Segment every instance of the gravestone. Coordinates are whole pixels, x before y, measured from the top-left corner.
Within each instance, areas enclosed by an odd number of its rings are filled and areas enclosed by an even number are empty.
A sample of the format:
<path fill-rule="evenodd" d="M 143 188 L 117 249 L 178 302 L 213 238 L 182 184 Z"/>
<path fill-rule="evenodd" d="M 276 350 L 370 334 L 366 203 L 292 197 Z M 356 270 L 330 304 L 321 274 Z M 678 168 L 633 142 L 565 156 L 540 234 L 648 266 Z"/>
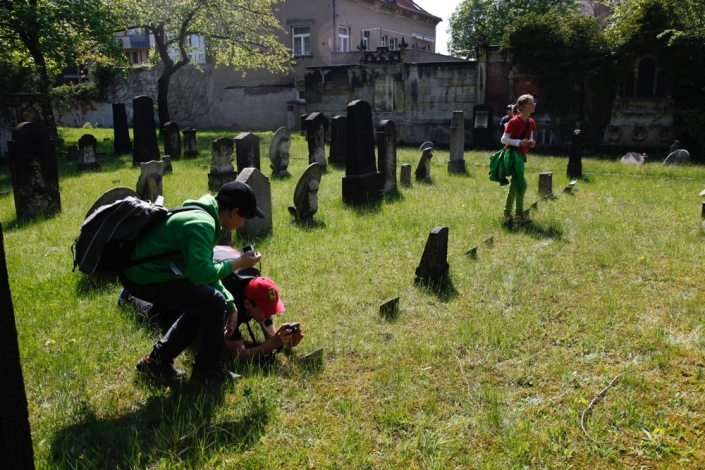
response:
<path fill-rule="evenodd" d="M 664 165 L 685 165 L 690 163 L 691 159 L 690 155 L 688 151 L 684 149 L 676 149 L 668 155 L 664 161 Z"/>
<path fill-rule="evenodd" d="M 245 239 L 252 239 L 260 237 L 270 233 L 273 229 L 272 206 L 271 186 L 268 178 L 256 168 L 252 167 L 244 168 L 239 174 L 236 180 L 246 183 L 254 190 L 256 197 L 257 205 L 265 214 L 264 218 L 255 217 L 251 219 L 246 219 L 243 227 L 237 229 L 237 234 Z"/>
<path fill-rule="evenodd" d="M 489 105 L 480 104 L 473 107 L 473 115 L 472 144 L 474 149 L 493 149 L 495 146 L 493 119 L 493 108 Z"/>
<path fill-rule="evenodd" d="M 196 137 L 197 129 L 188 127 L 183 129 L 182 131 L 184 142 L 184 157 L 192 158 L 198 156 L 199 152 L 197 145 L 197 141 Z"/>
<path fill-rule="evenodd" d="M 86 214 L 85 219 L 103 205 L 108 205 L 125 198 L 129 196 L 139 198 L 139 194 L 133 190 L 127 187 L 115 187 L 107 191 L 100 196 L 89 209 Z"/>
<path fill-rule="evenodd" d="M 79 140 L 78 171 L 100 170 L 100 165 L 97 159 L 97 139 L 92 135 L 88 134 L 84 134 Z"/>
<path fill-rule="evenodd" d="M 379 313 L 382 317 L 388 320 L 393 320 L 398 317 L 399 309 L 399 297 L 395 297 L 386 301 L 380 305 Z"/>
<path fill-rule="evenodd" d="M 539 172 L 539 178 L 538 191 L 540 197 L 549 197 L 549 198 L 553 196 L 552 185 L 552 172 Z"/>
<path fill-rule="evenodd" d="M 639 153 L 635 152 L 628 152 L 621 158 L 621 162 L 625 164 L 642 165 L 645 161 L 645 156 Z"/>
<path fill-rule="evenodd" d="M 381 187 L 381 176 L 375 165 L 375 147 L 371 105 L 363 100 L 355 100 L 347 105 L 347 121 L 348 125 L 347 136 L 346 173 L 342 180 L 342 196 L 345 204 L 358 205 L 381 200 L 382 196 Z"/>
<path fill-rule="evenodd" d="M 306 222 L 311 221 L 318 210 L 318 194 L 323 168 L 317 163 L 312 163 L 305 169 L 296 186 L 294 193 L 294 205 L 288 207 L 289 212 L 298 220 Z"/>
<path fill-rule="evenodd" d="M 58 166 L 55 141 L 49 138 L 49 133 L 39 122 L 23 122 L 16 126 L 12 134 L 12 140 L 8 141 L 12 181 L 17 219 L 34 218 L 43 215 L 47 215 L 61 211 L 61 205 L 59 187 Z"/>
<path fill-rule="evenodd" d="M 225 184 L 229 182 L 235 181 L 237 177 L 237 173 L 234 169 L 233 164 L 234 140 L 226 137 L 222 137 L 212 141 L 212 152 L 210 172 L 208 175 L 208 186 L 210 191 L 216 192 Z"/>
<path fill-rule="evenodd" d="M 172 156 L 166 155 L 162 158 L 163 166 L 163 170 L 164 174 L 171 173 L 173 173 L 173 168 L 171 160 L 172 160 Z"/>
<path fill-rule="evenodd" d="M 568 185 L 564 188 L 564 193 L 570 193 L 577 182 L 577 180 L 572 180 L 574 181 L 570 181 Z"/>
<path fill-rule="evenodd" d="M 155 202 L 159 196 L 163 195 L 163 185 L 164 163 L 163 161 L 152 160 L 154 161 L 142 162 L 140 165 L 140 170 L 141 172 L 136 185 L 136 191 L 140 199 Z"/>
<path fill-rule="evenodd" d="M 165 123 L 162 129 L 162 134 L 164 145 L 164 155 L 170 156 L 172 160 L 177 160 L 181 158 L 181 136 L 179 127 L 177 123 L 169 121 Z"/>
<path fill-rule="evenodd" d="M 3 359 L 0 368 L 0 375 L 4 384 L 0 388 L 0 401 L 2 405 L 2 410 L 0 422 L 0 446 L 3 450 L 0 454 L 0 468 L 7 469 L 34 469 L 34 458 L 28 407 L 22 369 L 16 324 L 5 254 L 3 229 L 0 223 L 0 349 Z"/>
<path fill-rule="evenodd" d="M 306 119 L 308 116 L 308 114 L 302 114 L 300 117 L 300 134 L 305 137 L 306 135 Z"/>
<path fill-rule="evenodd" d="M 465 135 L 463 111 L 454 111 L 451 123 L 450 132 L 450 159 L 448 163 L 448 172 L 451 174 L 462 174 L 466 172 L 466 169 L 464 157 L 464 150 L 465 146 L 464 139 Z"/>
<path fill-rule="evenodd" d="M 238 173 L 240 172 L 245 168 L 252 167 L 260 170 L 260 137 L 250 132 L 242 132 L 234 138 Z"/>
<path fill-rule="evenodd" d="M 400 182 L 402 186 L 409 187 L 411 186 L 411 164 L 407 163 L 403 164 L 402 163 L 400 174 Z"/>
<path fill-rule="evenodd" d="M 290 132 L 284 127 L 280 127 L 275 133 L 270 144 L 269 154 L 270 162 L 270 167 L 272 170 L 272 176 L 276 178 L 282 178 L 290 176 L 288 168 L 290 158 L 289 151 L 291 140 Z"/>
<path fill-rule="evenodd" d="M 132 144 L 130 138 L 125 103 L 120 102 L 112 103 L 113 123 L 114 136 L 113 145 L 115 154 L 123 154 L 131 152 L 133 151 Z"/>
<path fill-rule="evenodd" d="M 431 182 L 431 178 L 430 174 L 431 170 L 430 161 L 433 156 L 432 152 L 433 148 L 433 142 L 427 141 L 421 145 L 419 149 L 422 153 L 422 154 L 415 172 L 415 177 L 416 181 L 427 182 Z"/>
<path fill-rule="evenodd" d="M 325 146 L 325 138 L 329 123 L 327 118 L 321 112 L 313 112 L 308 115 L 305 120 L 306 132 L 306 136 L 309 154 L 309 163 L 318 163 L 324 168 L 326 167 Z"/>
<path fill-rule="evenodd" d="M 77 161 L 79 158 L 79 147 L 76 145 L 69 145 L 67 148 L 67 157 L 69 161 Z"/>
<path fill-rule="evenodd" d="M 382 191 L 385 193 L 391 193 L 397 189 L 396 170 L 396 129 L 394 121 L 388 120 L 383 120 L 378 123 L 377 132 L 378 156 L 378 167 L 383 183 Z"/>
<path fill-rule="evenodd" d="M 133 165 L 136 166 L 142 163 L 160 159 L 161 157 L 157 139 L 156 128 L 154 118 L 154 107 L 153 100 L 147 96 L 138 96 L 133 99 L 133 129 L 134 137 L 133 160 Z"/>
<path fill-rule="evenodd" d="M 429 235 L 420 263 L 415 272 L 415 282 L 424 284 L 437 290 L 443 290 L 446 286 L 449 269 L 449 265 L 447 261 L 448 241 L 448 237 L 449 231 L 448 227 L 439 226 L 434 228 Z"/>
<path fill-rule="evenodd" d="M 581 133 L 580 129 L 575 129 L 573 133 L 573 139 L 572 139 L 567 170 L 567 176 L 571 179 L 577 179 L 582 178 L 582 170 L 581 147 Z"/>
<path fill-rule="evenodd" d="M 347 116 L 336 116 L 332 118 L 331 129 L 331 140 L 329 154 L 329 163 L 336 165 L 345 165 L 347 150 Z"/>

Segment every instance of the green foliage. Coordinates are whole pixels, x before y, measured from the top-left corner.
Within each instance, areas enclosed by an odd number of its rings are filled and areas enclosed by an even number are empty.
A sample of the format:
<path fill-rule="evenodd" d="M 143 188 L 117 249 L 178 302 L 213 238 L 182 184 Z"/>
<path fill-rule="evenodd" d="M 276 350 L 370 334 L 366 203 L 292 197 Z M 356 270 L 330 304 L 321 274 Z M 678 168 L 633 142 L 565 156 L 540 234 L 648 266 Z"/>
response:
<path fill-rule="evenodd" d="M 64 110 L 69 109 L 77 103 L 79 103 L 90 100 L 98 100 L 100 97 L 100 92 L 95 82 L 85 82 L 84 83 L 73 85 L 64 85 L 53 88 L 50 93 L 52 101 L 57 108 Z"/>

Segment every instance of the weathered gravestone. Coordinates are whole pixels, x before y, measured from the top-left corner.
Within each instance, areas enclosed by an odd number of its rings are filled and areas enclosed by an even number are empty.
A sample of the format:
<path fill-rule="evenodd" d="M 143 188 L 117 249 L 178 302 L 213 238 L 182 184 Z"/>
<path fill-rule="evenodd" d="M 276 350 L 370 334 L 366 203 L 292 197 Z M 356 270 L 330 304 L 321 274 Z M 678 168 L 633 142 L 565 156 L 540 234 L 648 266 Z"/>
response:
<path fill-rule="evenodd" d="M 387 320 L 393 320 L 398 317 L 399 309 L 399 297 L 395 297 L 384 302 L 380 305 L 379 313 L 380 311 L 380 316 Z"/>
<path fill-rule="evenodd" d="M 164 163 L 165 162 L 153 160 L 154 161 L 144 162 L 140 164 L 141 173 L 138 179 L 136 187 L 136 192 L 142 200 L 156 201 L 158 197 L 163 194 L 163 185 Z"/>
<path fill-rule="evenodd" d="M 302 114 L 300 117 L 300 122 L 299 120 L 300 128 L 300 133 L 302 136 L 306 136 L 306 119 L 308 116 L 308 114 Z"/>
<path fill-rule="evenodd" d="M 233 160 L 234 142 L 232 138 L 222 137 L 212 141 L 212 155 L 210 171 L 208 175 L 208 186 L 210 191 L 216 192 L 225 184 L 232 181 L 236 181 L 237 173 L 234 169 Z"/>
<path fill-rule="evenodd" d="M 8 143 L 10 158 L 12 182 L 17 218 L 35 218 L 41 215 L 46 215 L 61 211 L 58 171 L 55 142 L 49 138 L 47 130 L 38 122 L 26 122 L 18 124 L 13 131 L 12 138 Z"/>
<path fill-rule="evenodd" d="M 400 174 L 400 182 L 402 186 L 409 187 L 411 186 L 411 164 L 407 163 L 403 164 L 402 163 Z"/>
<path fill-rule="evenodd" d="M 569 178 L 574 179 L 582 178 L 582 170 L 581 147 L 581 133 L 580 129 L 574 129 L 567 169 L 567 174 Z"/>
<path fill-rule="evenodd" d="M 359 205 L 381 200 L 382 196 L 381 187 L 381 176 L 375 165 L 375 147 L 371 105 L 363 100 L 355 100 L 347 105 L 347 139 L 346 174 L 342 180 L 342 194 L 344 204 Z"/>
<path fill-rule="evenodd" d="M 552 172 L 539 172 L 539 177 L 538 192 L 540 197 L 544 197 L 549 198 L 553 196 L 552 183 Z"/>
<path fill-rule="evenodd" d="M 329 154 L 329 163 L 336 165 L 345 165 L 347 150 L 347 116 L 336 116 L 332 118 L 331 129 L 331 140 Z"/>
<path fill-rule="evenodd" d="M 415 282 L 423 284 L 437 290 L 443 290 L 447 285 L 449 269 L 449 265 L 447 261 L 448 240 L 449 228 L 440 226 L 434 228 L 429 235 L 420 263 L 415 272 Z"/>
<path fill-rule="evenodd" d="M 115 154 L 123 154 L 132 152 L 132 143 L 129 136 L 129 131 L 125 104 L 121 102 L 112 104 L 113 124 L 114 135 L 113 146 Z"/>
<path fill-rule="evenodd" d="M 628 152 L 621 158 L 621 162 L 625 164 L 642 165 L 645 161 L 645 156 L 636 152 Z"/>
<path fill-rule="evenodd" d="M 251 167 L 256 168 L 261 171 L 260 164 L 260 137 L 250 132 L 242 132 L 234 138 L 238 173 L 246 168 Z"/>
<path fill-rule="evenodd" d="M 197 129 L 188 127 L 190 128 L 184 128 L 182 131 L 184 142 L 184 157 L 194 157 L 198 156 L 199 152 L 197 145 L 197 141 L 196 137 Z"/>
<path fill-rule="evenodd" d="M 325 146 L 325 138 L 329 123 L 327 118 L 321 112 L 313 112 L 308 115 L 305 120 L 306 132 L 306 136 L 309 154 L 309 163 L 318 163 L 324 168 L 326 167 Z"/>
<path fill-rule="evenodd" d="M 397 189 L 396 170 L 396 130 L 395 123 L 390 120 L 383 120 L 378 123 L 377 132 L 378 156 L 378 166 L 383 182 L 383 187 L 382 189 L 384 193 L 391 193 Z"/>
<path fill-rule="evenodd" d="M 318 194 L 322 172 L 322 167 L 317 163 L 311 163 L 304 171 L 297 184 L 294 193 L 294 205 L 288 207 L 289 212 L 299 221 L 310 222 L 315 214 L 318 210 Z"/>
<path fill-rule="evenodd" d="M 32 440 L 27 401 L 23 377 L 14 310 L 5 255 L 3 229 L 0 223 L 0 348 L 3 359 L 0 363 L 0 376 L 3 382 L 0 392 L 0 450 L 0 468 L 7 469 L 34 469 L 34 461 Z"/>
<path fill-rule="evenodd" d="M 86 214 L 85 219 L 103 205 L 108 205 L 125 198 L 129 196 L 139 198 L 139 194 L 135 191 L 127 187 L 115 187 L 107 191 L 100 196 L 89 209 Z"/>
<path fill-rule="evenodd" d="M 257 168 L 249 167 L 244 169 L 239 174 L 236 180 L 246 183 L 254 190 L 256 197 L 257 205 L 265 214 L 264 218 L 255 217 L 251 219 L 246 219 L 243 227 L 237 229 L 237 234 L 245 239 L 252 239 L 263 236 L 271 232 L 273 228 L 271 186 L 268 178 L 261 173 Z"/>
<path fill-rule="evenodd" d="M 170 156 L 172 160 L 177 160 L 181 158 L 181 135 L 179 127 L 177 123 L 169 121 L 165 123 L 162 129 L 162 134 L 164 145 L 164 155 Z"/>
<path fill-rule="evenodd" d="M 154 109 L 153 100 L 147 96 L 138 96 L 133 99 L 133 129 L 134 137 L 133 160 L 133 165 L 136 166 L 142 163 L 160 159 L 161 157 L 157 140 L 156 127 L 154 119 Z"/>
<path fill-rule="evenodd" d="M 431 182 L 431 175 L 430 177 L 431 169 L 430 162 L 433 155 L 432 151 L 433 149 L 433 142 L 427 141 L 421 145 L 419 149 L 422 153 L 421 157 L 418 164 L 417 168 L 415 171 L 415 180 L 423 182 Z"/>
<path fill-rule="evenodd" d="M 84 134 L 79 140 L 78 171 L 100 170 L 100 165 L 97 159 L 97 139 L 92 135 L 88 134 Z"/>
<path fill-rule="evenodd" d="M 79 147 L 76 145 L 71 145 L 67 146 L 67 157 L 69 161 L 77 161 L 79 157 Z"/>
<path fill-rule="evenodd" d="M 280 127 L 275 133 L 270 144 L 269 154 L 270 162 L 270 167 L 272 170 L 272 176 L 276 178 L 282 178 L 290 176 L 288 169 L 290 158 L 289 151 L 291 140 L 290 132 L 284 127 Z"/>
<path fill-rule="evenodd" d="M 466 172 L 465 159 L 464 161 L 465 133 L 465 128 L 463 115 L 463 111 L 454 111 L 451 123 L 450 132 L 450 159 L 448 163 L 448 172 L 452 174 L 461 174 Z"/>
<path fill-rule="evenodd" d="M 688 151 L 684 149 L 676 149 L 668 155 L 664 161 L 664 165 L 685 165 L 690 163 L 691 159 L 690 155 Z"/>
<path fill-rule="evenodd" d="M 167 155 L 166 155 L 162 158 L 163 166 L 163 170 L 164 174 L 171 173 L 173 173 L 172 158 L 171 156 Z"/>

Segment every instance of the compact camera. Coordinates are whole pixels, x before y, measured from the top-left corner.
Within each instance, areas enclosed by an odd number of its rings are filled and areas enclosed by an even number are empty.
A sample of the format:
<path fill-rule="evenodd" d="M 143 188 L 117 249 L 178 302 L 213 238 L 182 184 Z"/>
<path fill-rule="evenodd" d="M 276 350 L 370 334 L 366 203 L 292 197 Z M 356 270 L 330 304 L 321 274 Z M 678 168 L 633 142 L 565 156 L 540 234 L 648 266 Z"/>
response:
<path fill-rule="evenodd" d="M 242 250 L 243 253 L 246 253 L 250 251 L 253 251 L 254 249 L 252 245 L 249 245 L 242 248 Z"/>
<path fill-rule="evenodd" d="M 295 322 L 289 325 L 288 329 L 292 331 L 290 332 L 293 334 L 299 332 L 300 328 L 299 327 L 299 323 Z"/>

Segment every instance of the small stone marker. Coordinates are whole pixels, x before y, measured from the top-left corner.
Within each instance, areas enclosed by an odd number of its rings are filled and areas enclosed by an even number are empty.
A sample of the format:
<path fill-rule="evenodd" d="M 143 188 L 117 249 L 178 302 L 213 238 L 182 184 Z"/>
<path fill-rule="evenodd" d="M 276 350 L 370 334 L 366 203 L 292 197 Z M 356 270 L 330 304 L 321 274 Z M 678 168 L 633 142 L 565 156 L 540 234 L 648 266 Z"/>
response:
<path fill-rule="evenodd" d="M 539 183 L 538 188 L 539 196 L 545 198 L 550 198 L 553 196 L 552 185 L 552 172 L 541 172 L 539 175 Z"/>
<path fill-rule="evenodd" d="M 133 160 L 133 166 L 137 166 L 141 163 L 159 160 L 161 156 L 157 141 L 156 128 L 154 120 L 154 109 L 153 100 L 147 96 L 138 96 L 133 99 L 133 131 L 134 137 Z"/>
<path fill-rule="evenodd" d="M 261 171 L 260 162 L 260 137 L 250 132 L 243 132 L 234 137 L 235 147 L 235 151 L 237 163 L 237 169 L 239 173 L 246 168 L 251 167 L 256 168 Z"/>
<path fill-rule="evenodd" d="M 454 111 L 451 122 L 450 133 L 450 159 L 448 163 L 448 172 L 451 174 L 462 174 L 466 172 L 466 169 L 464 157 L 464 146 L 465 128 L 463 115 L 463 111 Z"/>
<path fill-rule="evenodd" d="M 564 193 L 570 193 L 577 182 L 577 180 L 572 180 L 564 189 Z"/>
<path fill-rule="evenodd" d="M 400 180 L 401 185 L 405 187 L 411 187 L 411 164 L 406 163 L 401 165 Z"/>
<path fill-rule="evenodd" d="M 399 297 L 395 297 L 382 303 L 379 310 L 381 316 L 386 319 L 391 320 L 398 318 L 399 308 Z"/>
<path fill-rule="evenodd" d="M 101 167 L 97 159 L 97 139 L 92 135 L 88 134 L 84 134 L 79 140 L 78 170 L 81 172 L 84 171 L 99 171 Z"/>
<path fill-rule="evenodd" d="M 282 178 L 290 176 L 288 169 L 290 158 L 289 150 L 291 141 L 291 137 L 288 129 L 284 127 L 280 127 L 275 133 L 270 144 L 269 155 L 270 163 L 270 167 L 272 170 L 272 176 L 276 178 Z"/>
<path fill-rule="evenodd" d="M 265 217 L 261 219 L 257 217 L 245 220 L 245 225 L 237 230 L 238 235 L 246 239 L 252 239 L 271 233 L 273 228 L 271 186 L 268 178 L 256 168 L 252 167 L 248 167 L 238 174 L 236 181 L 240 181 L 249 185 L 254 191 L 256 196 L 257 206 L 265 213 Z"/>
<path fill-rule="evenodd" d="M 331 121 L 331 140 L 329 152 L 329 163 L 337 165 L 345 165 L 347 150 L 347 116 L 335 116 Z"/>
<path fill-rule="evenodd" d="M 433 229 L 428 238 L 421 261 L 415 272 L 415 282 L 424 284 L 438 291 L 445 289 L 447 285 L 449 269 L 449 265 L 447 261 L 448 239 L 449 230 L 448 227 L 438 226 Z"/>
<path fill-rule="evenodd" d="M 183 129 L 182 131 L 184 142 L 184 156 L 191 158 L 198 156 L 199 150 L 197 146 L 197 141 L 196 137 L 197 131 L 195 128 L 188 127 Z"/>
<path fill-rule="evenodd" d="M 154 161 L 144 162 L 140 164 L 141 173 L 138 179 L 136 192 L 141 200 L 156 201 L 158 197 L 163 195 L 163 184 L 164 162 L 162 161 L 152 160 Z"/>
<path fill-rule="evenodd" d="M 226 137 L 216 138 L 212 143 L 212 152 L 210 172 L 208 175 L 208 186 L 210 191 L 216 192 L 225 184 L 229 182 L 235 181 L 237 177 L 237 173 L 234 169 L 233 162 L 234 140 Z"/>
<path fill-rule="evenodd" d="M 419 149 L 422 153 L 422 155 L 418 164 L 415 174 L 416 181 L 427 182 L 431 181 L 430 171 L 431 173 L 430 161 L 433 156 L 432 152 L 433 148 L 433 142 L 427 141 L 421 145 Z"/>
<path fill-rule="evenodd" d="M 170 156 L 172 160 L 179 160 L 181 157 L 181 133 L 177 123 L 169 121 L 165 123 L 162 129 L 162 134 L 164 145 L 164 154 Z"/>
<path fill-rule="evenodd" d="M 537 201 L 533 202 L 530 206 L 530 209 L 537 209 L 538 207 L 538 202 Z"/>
<path fill-rule="evenodd" d="M 477 255 L 478 247 L 476 246 L 466 252 L 466 255 L 473 259 L 477 259 Z"/>
<path fill-rule="evenodd" d="M 485 244 L 489 247 L 493 247 L 494 246 L 494 242 L 493 237 L 490 237 L 485 240 Z"/>
<path fill-rule="evenodd" d="M 382 191 L 385 193 L 390 193 L 396 190 L 397 186 L 396 175 L 396 129 L 394 121 L 390 120 L 383 120 L 378 123 L 377 132 L 378 156 L 378 168 L 381 174 L 382 180 L 384 181 Z"/>
<path fill-rule="evenodd" d="M 325 156 L 325 137 L 329 124 L 329 120 L 321 112 L 313 112 L 308 115 L 305 120 L 306 133 L 306 137 L 308 145 L 309 155 L 309 164 L 314 162 L 319 163 L 324 169 L 327 164 Z"/>
<path fill-rule="evenodd" d="M 129 131 L 125 104 L 121 102 L 112 103 L 114 137 L 113 142 L 114 154 L 123 154 L 133 152 L 132 143 L 129 136 Z"/>
<path fill-rule="evenodd" d="M 569 178 L 574 179 L 582 178 L 582 170 L 581 147 L 581 133 L 580 129 L 575 129 L 573 133 L 573 138 L 571 144 L 567 169 L 567 174 Z"/>
<path fill-rule="evenodd" d="M 701 217 L 704 218 L 705 218 L 705 201 L 703 201 L 701 208 Z"/>
<path fill-rule="evenodd" d="M 323 168 L 317 163 L 311 163 L 304 171 L 298 182 L 294 192 L 294 205 L 288 208 L 289 212 L 298 220 L 306 222 L 310 222 L 313 218 L 314 214 L 318 211 L 318 195 Z"/>
<path fill-rule="evenodd" d="M 530 217 L 530 209 L 525 209 L 523 212 L 523 217 L 528 218 Z"/>

